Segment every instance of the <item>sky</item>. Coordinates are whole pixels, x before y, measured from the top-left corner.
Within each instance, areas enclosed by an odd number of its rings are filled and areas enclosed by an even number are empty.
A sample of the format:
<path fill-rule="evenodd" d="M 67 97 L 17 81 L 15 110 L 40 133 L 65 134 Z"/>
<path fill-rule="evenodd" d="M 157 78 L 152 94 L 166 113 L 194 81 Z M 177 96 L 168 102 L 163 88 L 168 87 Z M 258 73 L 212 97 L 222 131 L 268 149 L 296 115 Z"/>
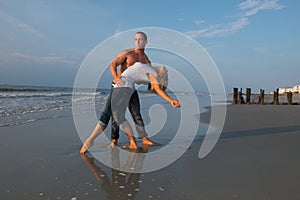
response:
<path fill-rule="evenodd" d="M 299 12 L 300 2 L 295 0 L 228 0 L 224 1 L 212 0 L 201 0 L 185 1 L 181 0 L 163 1 L 139 1 L 133 0 L 129 1 L 55 0 L 51 1 L 35 0 L 0 0 L 0 84 L 55 86 L 72 87 L 77 73 L 84 60 L 93 49 L 102 42 L 118 33 L 133 29 L 145 27 L 154 27 L 165 28 L 177 31 L 191 38 L 197 42 L 207 51 L 219 70 L 224 82 L 226 91 L 231 92 L 233 87 L 245 88 L 249 87 L 258 94 L 260 87 L 269 93 L 279 87 L 288 87 L 299 83 L 300 59 L 299 41 L 300 29 Z M 198 84 L 196 80 L 191 84 Z"/>

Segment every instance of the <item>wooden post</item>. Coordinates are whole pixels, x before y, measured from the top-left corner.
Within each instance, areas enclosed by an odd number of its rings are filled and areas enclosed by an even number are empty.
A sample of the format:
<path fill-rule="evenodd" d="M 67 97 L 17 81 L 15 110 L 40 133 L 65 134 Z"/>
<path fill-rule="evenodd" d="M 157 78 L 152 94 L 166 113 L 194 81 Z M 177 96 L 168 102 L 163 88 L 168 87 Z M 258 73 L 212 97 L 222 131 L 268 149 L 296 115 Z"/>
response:
<path fill-rule="evenodd" d="M 258 102 L 258 104 L 264 104 L 264 90 L 262 89 L 260 89 L 260 94 Z"/>
<path fill-rule="evenodd" d="M 244 100 L 242 90 L 242 88 L 241 88 L 239 93 L 238 94 L 238 100 L 239 98 L 238 103 L 240 104 L 244 104 L 245 103 Z"/>
<path fill-rule="evenodd" d="M 238 102 L 238 88 L 233 88 L 233 99 L 232 104 L 237 104 Z"/>
<path fill-rule="evenodd" d="M 279 105 L 278 94 L 279 96 L 279 90 L 278 87 L 276 91 L 274 91 L 273 101 L 272 104 L 277 105 Z"/>
<path fill-rule="evenodd" d="M 293 104 L 292 101 L 293 93 L 292 92 L 288 92 L 287 95 L 287 103 L 288 105 L 292 105 Z"/>
<path fill-rule="evenodd" d="M 249 104 L 250 104 L 251 94 L 251 88 L 246 88 L 246 103 Z"/>

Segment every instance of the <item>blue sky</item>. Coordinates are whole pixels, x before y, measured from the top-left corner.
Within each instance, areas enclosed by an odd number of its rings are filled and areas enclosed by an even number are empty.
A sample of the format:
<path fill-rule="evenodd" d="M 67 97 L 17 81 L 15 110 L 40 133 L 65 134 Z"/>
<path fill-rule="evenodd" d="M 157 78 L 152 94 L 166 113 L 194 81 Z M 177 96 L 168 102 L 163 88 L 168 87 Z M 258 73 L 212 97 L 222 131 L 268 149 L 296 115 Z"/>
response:
<path fill-rule="evenodd" d="M 233 0 L 219 1 L 215 0 L 175 1 L 113 1 L 61 1 L 12 0 L 0 2 L 0 71 L 0 84 L 42 85 L 61 86 L 72 86 L 78 69 L 89 52 L 101 42 L 119 32 L 141 27 L 158 27 L 172 29 L 186 34 L 201 44 L 208 52 L 221 72 L 227 91 L 231 91 L 233 87 L 251 87 L 255 92 L 262 88 L 268 92 L 273 90 L 277 87 L 287 87 L 299 83 L 300 59 L 299 41 L 300 29 L 299 14 L 298 10 L 300 6 L 299 1 L 291 0 L 282 1 L 278 0 Z"/>

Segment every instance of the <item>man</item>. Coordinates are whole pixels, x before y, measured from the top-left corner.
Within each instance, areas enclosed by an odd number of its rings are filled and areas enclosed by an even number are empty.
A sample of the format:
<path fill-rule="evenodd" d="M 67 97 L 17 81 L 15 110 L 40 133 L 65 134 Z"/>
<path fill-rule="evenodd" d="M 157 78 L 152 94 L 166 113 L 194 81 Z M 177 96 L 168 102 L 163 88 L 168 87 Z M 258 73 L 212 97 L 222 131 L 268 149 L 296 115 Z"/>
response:
<path fill-rule="evenodd" d="M 147 43 L 147 36 L 144 32 L 136 32 L 134 39 L 135 49 L 128 49 L 121 52 L 113 61 L 110 66 L 110 70 L 114 80 L 113 82 L 118 85 L 124 84 L 120 78 L 120 74 L 135 63 L 138 62 L 151 65 L 151 63 L 144 51 Z M 137 127 L 137 131 L 139 138 L 143 138 L 142 139 L 143 144 L 150 145 L 154 145 L 154 142 L 153 142 L 147 138 L 147 134 L 145 131 L 143 120 L 140 113 L 140 109 L 139 98 L 136 90 L 132 95 L 129 104 L 129 109 L 131 113 L 135 123 Z M 119 136 L 119 134 L 112 129 L 112 144 L 117 144 Z M 117 72 L 117 67 L 120 66 L 119 72 Z M 114 124 L 113 127 L 117 127 Z"/>
<path fill-rule="evenodd" d="M 110 66 L 110 70 L 113 77 L 113 84 L 121 85 L 124 84 L 120 78 L 121 73 L 125 71 L 129 67 L 135 63 L 140 62 L 144 64 L 151 64 L 151 63 L 144 51 L 145 47 L 147 43 L 147 36 L 144 32 L 136 32 L 134 39 L 135 48 L 125 50 L 120 53 L 112 62 Z M 140 106 L 138 94 L 136 90 L 135 90 L 130 99 L 128 107 L 130 111 L 136 125 L 136 129 L 138 134 L 138 137 L 142 139 L 143 145 L 155 145 L 155 143 L 148 138 L 144 127 L 144 123 L 140 113 Z M 111 100 L 112 90 L 111 90 L 98 123 L 95 128 L 91 134 L 84 143 L 79 153 L 85 153 L 92 145 L 93 147 L 94 140 L 107 126 L 112 115 L 111 106 Z M 119 127 L 112 117 L 112 123 L 111 136 L 112 142 L 109 146 L 112 148 L 118 144 L 119 134 Z M 117 70 L 118 66 L 120 66 L 119 73 Z M 128 146 L 124 146 L 124 148 L 129 148 Z"/>

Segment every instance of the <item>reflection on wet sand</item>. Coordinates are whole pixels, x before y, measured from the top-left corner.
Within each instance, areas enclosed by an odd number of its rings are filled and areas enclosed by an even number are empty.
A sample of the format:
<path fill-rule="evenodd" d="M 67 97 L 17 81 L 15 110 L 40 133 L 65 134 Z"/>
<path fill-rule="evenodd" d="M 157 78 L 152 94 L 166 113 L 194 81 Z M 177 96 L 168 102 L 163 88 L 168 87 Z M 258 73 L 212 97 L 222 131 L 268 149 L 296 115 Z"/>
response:
<path fill-rule="evenodd" d="M 94 158 L 83 154 L 80 154 L 82 158 L 85 163 L 89 168 L 97 180 L 101 185 L 101 189 L 105 194 L 107 199 L 134 199 L 137 194 L 139 190 L 139 185 L 141 181 L 139 181 L 141 173 L 128 173 L 124 171 L 130 171 L 130 169 L 134 169 L 138 172 L 142 169 L 144 160 L 145 158 L 145 154 L 151 146 L 144 146 L 139 149 L 134 151 L 130 151 L 130 153 L 124 166 L 120 166 L 120 150 L 117 146 L 111 150 L 112 165 L 111 172 L 111 180 L 108 176 L 105 171 L 104 172 L 99 166 L 95 165 Z"/>

